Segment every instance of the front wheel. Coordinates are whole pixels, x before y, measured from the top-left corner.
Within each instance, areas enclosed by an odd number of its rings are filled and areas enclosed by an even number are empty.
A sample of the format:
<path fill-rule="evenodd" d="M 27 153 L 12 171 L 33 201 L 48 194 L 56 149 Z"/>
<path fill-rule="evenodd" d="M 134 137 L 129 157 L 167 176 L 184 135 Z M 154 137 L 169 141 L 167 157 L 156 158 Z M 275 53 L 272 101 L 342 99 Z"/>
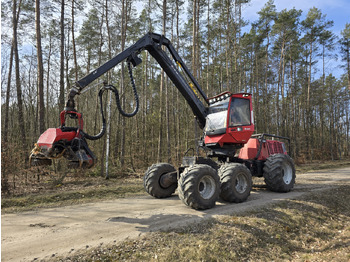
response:
<path fill-rule="evenodd" d="M 157 163 L 159 164 L 154 164 L 145 172 L 144 179 L 144 187 L 147 193 L 157 198 L 163 198 L 170 197 L 175 191 L 177 187 L 177 183 L 174 183 L 169 186 L 166 187 L 162 186 L 161 181 L 162 176 L 163 176 L 172 172 L 176 171 L 176 169 L 171 165 L 167 163 Z"/>
<path fill-rule="evenodd" d="M 187 168 L 184 170 L 179 179 L 178 187 L 179 197 L 184 203 L 192 208 L 200 210 L 207 209 L 211 208 L 215 206 L 215 202 L 218 200 L 220 192 L 220 185 L 219 178 L 215 169 L 214 169 L 208 165 L 201 164 L 197 164 Z"/>
<path fill-rule="evenodd" d="M 289 192 L 294 186 L 296 177 L 294 163 L 292 159 L 288 155 L 282 154 L 275 154 L 268 157 L 266 161 L 263 169 L 264 173 L 263 172 L 264 179 L 268 189 L 272 191 L 279 192 Z"/>
<path fill-rule="evenodd" d="M 250 172 L 248 168 L 242 164 L 236 163 L 227 163 L 220 167 L 219 172 L 220 179 L 221 185 L 221 193 L 220 195 L 222 199 L 229 202 L 240 203 L 245 201 L 249 197 L 252 187 L 252 177 Z"/>

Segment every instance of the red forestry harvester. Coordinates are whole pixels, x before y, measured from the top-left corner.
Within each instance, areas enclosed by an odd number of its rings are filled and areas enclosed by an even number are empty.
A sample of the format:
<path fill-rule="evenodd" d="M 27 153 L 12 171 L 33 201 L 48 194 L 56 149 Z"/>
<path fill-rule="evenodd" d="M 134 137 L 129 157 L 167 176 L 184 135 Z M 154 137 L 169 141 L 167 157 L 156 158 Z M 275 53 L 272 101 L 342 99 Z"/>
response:
<path fill-rule="evenodd" d="M 293 161 L 287 154 L 285 144 L 279 140 L 283 139 L 290 142 L 288 138 L 266 134 L 253 135 L 254 131 L 253 111 L 251 94 L 245 93 L 232 94 L 228 91 L 211 98 L 207 97 L 168 39 L 161 35 L 148 33 L 134 44 L 80 80 L 76 82 L 76 87 L 71 89 L 65 109 L 60 116 L 61 126 L 57 128 L 50 128 L 41 135 L 30 157 L 31 164 L 35 166 L 50 165 L 52 160 L 62 156 L 68 159 L 71 167 L 90 168 L 96 163 L 96 158 L 88 146 L 86 140 L 96 140 L 102 137 L 105 132 L 106 127 L 102 103 L 102 93 L 107 90 L 112 91 L 115 95 L 117 107 L 123 116 L 132 117 L 137 113 L 139 106 L 138 96 L 131 70 L 142 62 L 138 55 L 145 50 L 149 52 L 164 70 L 175 86 L 185 98 L 192 110 L 203 133 L 202 137 L 197 146 L 205 150 L 207 157 L 201 157 L 197 155 L 184 157 L 181 165 L 178 169 L 167 163 L 160 163 L 152 165 L 145 173 L 144 180 L 144 188 L 151 195 L 157 198 L 170 197 L 178 188 L 178 195 L 185 204 L 195 209 L 208 209 L 214 206 L 219 197 L 228 202 L 242 202 L 247 199 L 252 188 L 252 176 L 264 177 L 267 186 L 270 190 L 280 192 L 288 192 L 293 188 L 295 181 L 295 170 Z M 135 107 L 133 113 L 127 113 L 121 108 L 117 88 L 107 83 L 101 88 L 99 93 L 102 119 L 102 128 L 99 134 L 93 136 L 84 132 L 82 115 L 75 110 L 74 96 L 82 92 L 84 88 L 96 79 L 126 59 L 135 99 Z M 67 116 L 78 119 L 78 127 L 65 127 L 65 120 Z M 171 56 L 163 50 L 162 46 L 166 47 Z M 267 141 L 267 137 L 273 138 Z"/>

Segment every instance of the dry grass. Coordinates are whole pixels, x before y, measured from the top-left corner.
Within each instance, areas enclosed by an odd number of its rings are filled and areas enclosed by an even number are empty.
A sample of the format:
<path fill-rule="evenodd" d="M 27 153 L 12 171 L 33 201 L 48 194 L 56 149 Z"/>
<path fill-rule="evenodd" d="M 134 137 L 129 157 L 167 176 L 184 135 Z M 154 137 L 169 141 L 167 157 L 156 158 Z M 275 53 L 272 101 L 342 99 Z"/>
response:
<path fill-rule="evenodd" d="M 287 200 L 247 214 L 239 215 L 224 216 L 216 219 L 212 218 L 203 222 L 167 232 L 151 233 L 139 240 L 127 241 L 117 245 L 90 250 L 75 256 L 57 260 L 66 261 L 350 261 L 350 185 L 345 185 L 336 188 L 310 193 L 301 198 L 294 200 Z"/>
<path fill-rule="evenodd" d="M 8 213 L 25 211 L 34 209 L 35 208 L 42 208 L 63 206 L 112 199 L 121 198 L 129 196 L 142 195 L 146 194 L 144 190 L 141 177 L 132 176 L 128 178 L 115 178 L 107 180 L 101 177 L 70 177 L 66 178 L 65 182 L 61 184 L 54 184 L 50 181 L 46 180 L 42 180 L 41 182 L 27 185 L 26 188 L 21 188 L 26 192 L 15 195 L 3 195 L 1 199 L 1 209 L 2 213 Z M 34 188 L 29 188 L 31 186 Z"/>
<path fill-rule="evenodd" d="M 331 169 L 340 168 L 348 166 L 350 166 L 350 159 L 344 159 L 344 160 L 324 161 L 318 160 L 314 160 L 313 162 L 296 165 L 296 171 L 301 173 L 306 172 L 318 170 Z"/>
<path fill-rule="evenodd" d="M 96 168 L 86 170 L 66 168 L 66 164 L 63 159 L 51 166 L 33 167 L 26 169 L 15 168 L 11 169 L 7 167 L 6 177 L 2 172 L 1 213 L 19 212 L 30 210 L 36 208 L 54 207 L 98 201 L 109 199 L 121 198 L 132 195 L 138 195 L 145 194 L 142 181 L 143 173 L 139 172 L 125 170 L 121 171 L 114 167 L 110 168 L 110 179 L 107 180 L 100 175 L 100 171 Z"/>

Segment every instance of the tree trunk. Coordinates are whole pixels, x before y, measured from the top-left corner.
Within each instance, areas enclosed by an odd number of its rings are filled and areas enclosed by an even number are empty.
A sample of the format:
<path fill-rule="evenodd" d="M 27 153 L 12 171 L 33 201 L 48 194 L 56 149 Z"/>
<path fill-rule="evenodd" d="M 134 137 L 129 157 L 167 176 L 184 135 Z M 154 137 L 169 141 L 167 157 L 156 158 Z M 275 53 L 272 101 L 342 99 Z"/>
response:
<path fill-rule="evenodd" d="M 311 88 L 312 68 L 312 60 L 313 48 L 313 44 L 311 41 L 310 46 L 310 55 L 308 75 L 307 86 L 307 92 L 306 111 L 306 121 L 307 121 L 306 125 L 306 129 L 307 141 L 306 145 L 309 158 L 312 160 L 312 154 L 311 149 L 312 143 L 311 138 L 312 140 L 312 135 L 311 137 L 312 132 L 311 127 L 312 129 L 311 120 L 312 116 L 311 115 L 310 96 Z"/>
<path fill-rule="evenodd" d="M 3 136 L 3 141 L 5 142 L 5 146 L 7 146 L 8 138 L 8 132 L 9 114 L 9 105 L 11 86 L 12 70 L 13 64 L 14 48 L 13 43 L 11 47 L 9 66 L 8 79 L 6 92 L 5 111 L 4 131 Z"/>
<path fill-rule="evenodd" d="M 198 39 L 198 24 L 197 26 L 198 21 L 199 1 L 197 0 L 193 0 L 193 16 L 192 21 L 193 19 L 192 36 L 192 72 L 195 79 L 198 79 L 198 61 L 197 57 Z M 193 121 L 194 141 L 196 141 L 198 137 L 198 133 L 197 122 L 195 117 Z"/>
<path fill-rule="evenodd" d="M 171 161 L 171 142 L 170 138 L 171 134 L 170 130 L 170 126 L 169 99 L 169 88 L 168 79 L 166 76 L 165 81 L 165 89 L 166 109 L 166 130 L 167 150 L 167 162 L 170 163 Z M 163 1 L 166 3 L 163 3 L 163 28 L 163 35 L 167 34 L 166 33 L 166 28 L 167 10 L 166 1 Z"/>
<path fill-rule="evenodd" d="M 158 141 L 158 148 L 157 161 L 160 162 L 162 161 L 162 153 L 163 133 L 163 92 L 165 80 L 165 74 L 163 68 L 161 71 L 161 78 L 159 95 L 160 99 L 159 105 L 160 105 L 159 113 L 160 115 L 160 123 Z M 165 36 L 166 28 L 166 18 L 167 4 L 166 0 L 163 0 L 162 10 L 163 14 L 162 25 L 163 23 L 163 33 Z"/>
<path fill-rule="evenodd" d="M 64 29 L 64 17 L 65 5 L 65 1 L 63 0 L 61 0 L 61 8 L 60 27 L 60 80 L 59 99 L 59 111 L 62 111 L 64 108 L 65 100 L 64 95 L 65 97 L 64 78 L 64 66 L 65 68 L 64 61 L 64 36 L 65 38 Z"/>
<path fill-rule="evenodd" d="M 129 3 L 128 0 L 122 0 L 122 11 L 121 32 L 121 51 L 123 51 L 125 47 L 126 37 L 127 28 L 128 22 L 128 7 Z M 121 126 L 120 149 L 120 163 L 122 167 L 124 166 L 125 162 L 125 123 L 126 122 L 124 117 L 120 117 Z M 122 64 L 121 67 L 121 94 L 123 94 L 125 89 L 124 84 L 124 64 Z M 125 96 L 123 96 L 121 100 L 121 106 L 124 107 L 125 103 Z"/>
<path fill-rule="evenodd" d="M 17 30 L 19 18 L 18 14 L 20 13 L 20 9 L 21 1 L 19 3 L 18 12 L 17 9 L 17 0 L 13 0 L 13 45 L 14 49 L 15 65 L 15 72 L 17 96 L 18 110 L 18 121 L 20 129 L 20 136 L 22 148 L 22 154 L 26 156 L 26 137 L 24 121 L 23 105 L 22 94 L 21 84 L 20 73 L 19 55 L 18 48 Z M 25 158 L 25 162 L 27 162 L 27 158 Z"/>
<path fill-rule="evenodd" d="M 197 79 L 197 75 L 196 60 L 196 56 L 197 34 L 197 25 L 196 27 L 197 19 L 197 0 L 193 0 L 193 14 L 192 18 L 193 22 L 192 29 L 192 72 L 195 79 Z"/>
<path fill-rule="evenodd" d="M 71 23 L 72 43 L 73 55 L 74 66 L 75 80 L 76 82 L 78 79 L 78 70 L 77 57 L 76 50 L 75 33 L 75 0 L 72 0 L 71 14 L 72 18 Z"/>
<path fill-rule="evenodd" d="M 107 109 L 108 113 L 107 118 L 106 142 L 106 151 L 105 172 L 105 178 L 109 180 L 109 156 L 110 140 L 110 136 L 111 116 L 111 110 L 112 92 L 109 91 L 109 96 Z M 112 48 L 111 43 L 111 36 L 109 24 L 108 9 L 108 0 L 106 0 L 105 3 L 105 7 L 106 25 L 107 29 L 108 45 L 108 59 L 110 60 L 112 57 L 111 52 Z M 109 83 L 110 79 L 110 72 L 107 72 L 107 83 Z"/>
<path fill-rule="evenodd" d="M 268 81 L 269 61 L 269 48 L 270 42 L 269 33 L 267 36 L 266 52 L 265 71 L 265 76 L 263 94 L 263 117 L 264 119 L 262 129 L 269 133 L 271 132 L 270 127 L 271 126 L 266 124 L 269 123 L 270 116 L 270 112 L 269 108 L 270 104 L 268 102 Z"/>
<path fill-rule="evenodd" d="M 206 43 L 207 58 L 206 79 L 206 93 L 209 94 L 209 71 L 210 55 L 210 51 L 209 53 L 211 41 L 210 27 L 210 0 L 207 0 L 207 45 Z"/>
<path fill-rule="evenodd" d="M 350 90 L 350 50 L 348 49 L 346 50 L 346 54 L 347 70 L 348 86 L 349 92 Z"/>
<path fill-rule="evenodd" d="M 181 133 L 180 115 L 179 111 L 178 112 L 176 115 L 176 152 L 177 150 L 176 154 L 177 160 L 178 162 L 180 160 L 181 142 L 181 138 L 180 131 Z M 180 43 L 180 32 L 179 19 L 180 13 L 179 15 L 180 10 L 179 5 L 179 1 L 177 0 L 176 3 L 176 33 L 177 37 L 176 42 L 176 47 L 179 53 Z M 180 103 L 179 96 L 179 92 L 176 92 L 176 100 L 177 110 L 179 110 L 180 110 Z"/>
<path fill-rule="evenodd" d="M 231 36 L 230 31 L 230 17 L 231 5 L 230 1 L 226 1 L 226 29 L 225 52 L 225 60 L 226 78 L 226 85 L 225 89 L 229 89 L 230 85 L 230 69 L 229 71 L 230 64 L 231 54 L 229 54 L 231 50 L 230 49 Z M 237 88 L 236 86 L 235 89 Z"/>
<path fill-rule="evenodd" d="M 35 3 L 35 8 L 36 30 L 36 37 L 37 51 L 38 73 L 38 99 L 39 121 L 39 130 L 40 134 L 44 132 L 45 130 L 45 115 L 44 94 L 44 78 L 43 73 L 44 75 L 43 62 L 42 52 L 41 39 L 40 14 L 40 0 L 36 0 Z"/>
<path fill-rule="evenodd" d="M 52 50 L 52 38 L 50 35 L 49 40 L 49 45 L 47 67 L 46 85 L 46 123 L 49 127 L 50 126 L 49 117 L 49 95 L 50 77 L 50 66 Z"/>

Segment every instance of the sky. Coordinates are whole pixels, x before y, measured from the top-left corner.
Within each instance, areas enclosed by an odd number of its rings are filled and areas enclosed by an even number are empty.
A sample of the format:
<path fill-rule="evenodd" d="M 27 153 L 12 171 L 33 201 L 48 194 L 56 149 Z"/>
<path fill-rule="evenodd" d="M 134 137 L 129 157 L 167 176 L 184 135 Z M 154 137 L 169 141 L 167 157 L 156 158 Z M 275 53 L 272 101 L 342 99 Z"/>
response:
<path fill-rule="evenodd" d="M 334 33 L 338 36 L 340 36 L 340 32 L 345 28 L 345 24 L 350 22 L 350 0 L 273 0 L 278 12 L 284 9 L 291 9 L 294 7 L 298 10 L 302 10 L 302 19 L 305 18 L 310 8 L 315 7 L 321 10 L 322 14 L 326 14 L 326 19 L 334 21 L 334 25 L 332 29 Z M 257 20 L 259 16 L 258 13 L 263 7 L 268 0 L 250 0 L 250 3 L 243 5 L 242 12 L 242 18 L 251 23 Z M 144 0 L 138 0 L 136 3 L 136 7 L 139 13 L 145 4 Z M 186 0 L 185 3 L 184 8 L 188 8 L 188 1 Z M 249 31 L 250 25 L 249 24 L 245 30 Z"/>
<path fill-rule="evenodd" d="M 333 27 L 329 29 L 337 36 L 341 38 L 341 32 L 345 27 L 346 23 L 350 23 L 350 0 L 274 0 L 274 4 L 278 12 L 284 9 L 288 10 L 294 8 L 298 10 L 302 10 L 301 20 L 304 20 L 310 8 L 315 7 L 321 10 L 322 14 L 326 15 L 326 20 L 332 20 L 334 23 Z M 259 17 L 258 13 L 269 0 L 250 0 L 250 3 L 242 5 L 242 18 L 249 23 L 243 30 L 245 32 L 250 31 L 251 23 L 257 21 Z M 344 70 L 340 68 L 341 61 L 335 59 L 331 59 L 325 62 L 326 74 L 331 73 L 335 76 L 338 77 L 344 73 Z M 141 11 L 145 3 L 141 0 L 136 5 L 138 11 Z M 185 0 L 184 8 L 188 9 L 188 1 Z M 186 21 L 186 17 L 182 18 Z"/>
<path fill-rule="evenodd" d="M 284 9 L 291 9 L 294 7 L 298 10 L 302 10 L 302 19 L 306 16 L 309 9 L 315 7 L 321 10 L 322 14 L 326 14 L 326 19 L 334 21 L 334 25 L 332 29 L 335 34 L 339 36 L 341 31 L 345 28 L 345 24 L 350 22 L 350 0 L 275 0 L 274 3 L 278 12 Z M 251 0 L 250 3 L 245 5 L 242 10 L 242 17 L 246 20 L 253 22 L 257 20 L 258 16 L 257 12 L 259 12 L 268 0 Z"/>
<path fill-rule="evenodd" d="M 334 23 L 333 27 L 329 29 L 336 35 L 340 38 L 341 36 L 341 31 L 345 28 L 345 24 L 350 22 L 350 0 L 275 0 L 274 3 L 278 12 L 284 9 L 290 10 L 294 7 L 298 10 L 302 10 L 301 21 L 305 18 L 310 8 L 315 7 L 321 10 L 322 14 L 326 15 L 326 20 L 332 20 Z M 268 0 L 251 0 L 250 3 L 245 5 L 242 9 L 242 16 L 244 20 L 251 22 L 257 21 L 259 16 L 258 13 L 263 7 Z M 339 78 L 344 73 L 344 69 L 340 68 L 341 63 L 340 59 L 335 59 L 331 58 L 325 62 L 325 68 L 326 74 L 332 73 L 334 76 Z M 316 75 L 321 73 L 321 63 L 318 63 L 318 72 Z M 250 31 L 250 23 L 244 30 Z M 334 53 L 340 53 L 337 49 Z"/>

